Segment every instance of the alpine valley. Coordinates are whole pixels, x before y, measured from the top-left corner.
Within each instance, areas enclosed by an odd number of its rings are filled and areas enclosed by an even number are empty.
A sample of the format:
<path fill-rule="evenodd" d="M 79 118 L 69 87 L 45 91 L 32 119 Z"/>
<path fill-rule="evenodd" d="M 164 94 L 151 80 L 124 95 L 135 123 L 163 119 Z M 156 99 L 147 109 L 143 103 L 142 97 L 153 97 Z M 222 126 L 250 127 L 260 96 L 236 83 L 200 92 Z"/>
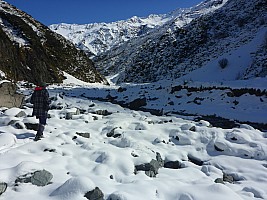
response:
<path fill-rule="evenodd" d="M 206 0 L 192 8 L 178 9 L 166 14 L 132 18 L 111 23 L 77 24 L 54 24 L 48 27 L 14 6 L 4 1 L 0 1 L 0 199 L 7 200 L 25 199 L 30 200 L 165 200 L 204 200 L 208 199 L 225 200 L 267 200 L 267 4 L 267 0 Z M 38 119 L 32 116 L 33 106 L 30 101 L 33 88 L 40 80 L 47 82 L 51 103 L 43 138 L 37 142 L 33 141 L 38 127 Z"/>
<path fill-rule="evenodd" d="M 151 15 L 146 18 L 137 17 L 108 24 L 104 23 L 79 25 L 75 24 L 59 24 L 51 25 L 50 28 L 70 40 L 78 47 L 86 51 L 93 61 L 97 69 L 108 78 L 111 84 L 122 85 L 120 96 L 113 90 L 106 92 L 114 103 L 119 103 L 127 106 L 137 95 L 146 102 L 139 106 L 141 109 L 153 111 L 155 113 L 174 113 L 184 115 L 199 115 L 214 116 L 246 122 L 255 122 L 266 123 L 266 83 L 267 67 L 267 8 L 265 0 L 206 0 L 192 8 L 184 9 L 179 9 L 164 15 Z M 138 88 L 139 94 L 133 94 L 130 88 Z M 160 95 L 167 90 L 168 95 Z M 252 102 L 251 106 L 247 107 L 248 102 Z M 138 85 L 128 84 L 126 83 L 138 83 Z M 210 109 L 202 105 L 209 105 Z"/>

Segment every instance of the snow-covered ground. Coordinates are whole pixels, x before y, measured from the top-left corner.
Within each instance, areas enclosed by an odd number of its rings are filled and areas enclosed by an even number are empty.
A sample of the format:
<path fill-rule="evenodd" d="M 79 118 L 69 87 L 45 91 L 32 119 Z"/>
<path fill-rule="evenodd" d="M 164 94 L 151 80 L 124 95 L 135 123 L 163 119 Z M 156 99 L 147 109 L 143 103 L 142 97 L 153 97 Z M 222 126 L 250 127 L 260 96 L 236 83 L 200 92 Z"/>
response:
<path fill-rule="evenodd" d="M 4 181 L 8 185 L 7 189 L 0 197 L 4 200 L 26 199 L 31 200 L 79 200 L 86 199 L 85 193 L 97 187 L 104 193 L 104 199 L 115 200 L 134 200 L 138 199 L 147 200 L 153 199 L 168 200 L 206 200 L 207 198 L 221 200 L 229 199 L 236 200 L 267 199 L 267 133 L 255 129 L 248 125 L 244 124 L 239 128 L 225 129 L 210 126 L 209 122 L 205 121 L 196 122 L 171 116 L 155 116 L 145 112 L 131 110 L 106 102 L 93 101 L 86 98 L 88 92 L 95 92 L 95 96 L 100 95 L 109 88 L 107 86 L 93 85 L 74 86 L 70 77 L 65 82 L 65 87 L 53 85 L 48 87 L 50 95 L 53 99 L 52 105 L 55 109 L 49 111 L 50 116 L 44 134 L 45 138 L 37 142 L 33 141 L 36 131 L 25 128 L 28 123 L 37 123 L 37 119 L 31 116 L 32 109 L 29 103 L 22 109 L 16 108 L 6 109 L 1 107 L 0 120 L 0 183 Z M 49 184 L 43 187 L 34 185 L 30 183 L 15 183 L 18 177 L 43 169 L 49 171 L 53 176 Z M 148 177 L 144 171 L 136 171 L 135 166 L 151 162 L 152 159 L 157 160 L 158 152 L 166 165 L 159 168 L 156 177 Z M 176 170 L 168 167 L 169 162 L 180 163 Z M 77 135 L 81 133 L 90 134 L 90 139 Z M 73 113 L 71 119 L 66 119 L 69 113 Z M 22 110 L 26 115 L 16 115 Z M 24 93 L 29 95 L 29 90 L 24 89 Z M 219 180 L 225 183 L 214 183 Z M 227 182 L 225 177 L 230 177 Z"/>
<path fill-rule="evenodd" d="M 113 98 L 115 102 L 119 102 L 126 105 L 139 98 L 146 98 L 146 105 L 143 105 L 142 108 L 163 111 L 163 113 L 168 114 L 179 113 L 183 115 L 202 115 L 206 116 L 211 115 L 237 121 L 243 122 L 262 123 L 267 124 L 267 77 L 263 78 L 257 78 L 246 80 L 210 81 L 206 82 L 199 80 L 193 76 L 189 79 L 182 77 L 181 79 L 173 80 L 164 80 L 152 83 L 142 84 L 127 84 L 115 85 L 111 82 L 114 77 L 110 77 L 111 86 L 103 86 L 99 84 L 89 85 L 80 81 L 78 85 L 74 85 L 70 82 L 77 82 L 76 79 L 66 74 L 64 75 L 68 77 L 63 83 L 67 84 L 63 87 L 58 87 L 58 92 L 63 92 L 68 96 L 77 96 L 96 99 L 102 99 L 107 100 L 108 95 Z M 241 90 L 245 88 L 245 92 L 241 96 L 235 95 L 235 91 Z M 250 89 L 255 91 L 258 90 L 262 92 L 262 95 L 256 95 L 249 91 Z M 174 89 L 177 87 L 184 87 L 180 90 Z M 215 76 L 215 74 L 211 74 L 211 76 Z"/>

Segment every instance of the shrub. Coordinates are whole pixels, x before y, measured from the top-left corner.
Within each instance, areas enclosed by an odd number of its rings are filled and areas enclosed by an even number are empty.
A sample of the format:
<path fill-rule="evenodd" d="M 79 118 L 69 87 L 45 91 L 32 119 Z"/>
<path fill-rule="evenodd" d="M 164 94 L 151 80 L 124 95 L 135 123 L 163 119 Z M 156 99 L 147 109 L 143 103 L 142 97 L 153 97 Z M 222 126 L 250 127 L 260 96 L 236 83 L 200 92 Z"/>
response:
<path fill-rule="evenodd" d="M 228 59 L 224 58 L 218 61 L 219 65 L 222 69 L 226 68 L 228 64 Z"/>

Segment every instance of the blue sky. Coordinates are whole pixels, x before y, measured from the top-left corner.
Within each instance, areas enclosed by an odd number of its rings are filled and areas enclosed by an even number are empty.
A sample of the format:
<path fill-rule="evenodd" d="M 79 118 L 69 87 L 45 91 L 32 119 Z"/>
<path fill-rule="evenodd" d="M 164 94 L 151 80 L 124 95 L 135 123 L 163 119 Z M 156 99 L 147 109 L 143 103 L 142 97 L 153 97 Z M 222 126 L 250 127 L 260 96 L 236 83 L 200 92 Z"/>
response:
<path fill-rule="evenodd" d="M 112 22 L 127 19 L 133 16 L 147 17 L 150 14 L 164 14 L 174 10 L 178 8 L 188 8 L 197 4 L 201 2 L 201 0 L 134 0 L 130 1 L 124 0 L 4 0 L 9 3 L 26 12 L 39 21 L 44 24 L 47 25 L 58 23 L 73 23 L 82 24 L 98 22 Z"/>

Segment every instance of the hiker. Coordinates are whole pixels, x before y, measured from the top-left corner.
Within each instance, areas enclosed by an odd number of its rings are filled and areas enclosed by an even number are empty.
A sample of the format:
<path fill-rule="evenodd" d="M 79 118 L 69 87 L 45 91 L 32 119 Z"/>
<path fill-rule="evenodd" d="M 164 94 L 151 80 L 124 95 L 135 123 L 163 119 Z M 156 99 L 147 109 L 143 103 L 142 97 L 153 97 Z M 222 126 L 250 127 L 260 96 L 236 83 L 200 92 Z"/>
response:
<path fill-rule="evenodd" d="M 31 97 L 30 101 L 33 105 L 33 111 L 32 116 L 36 116 L 37 119 L 39 119 L 38 130 L 34 140 L 36 141 L 41 139 L 43 136 L 44 126 L 45 128 L 47 118 L 47 114 L 49 109 L 49 105 L 50 103 L 48 90 L 46 88 L 46 83 L 42 82 L 35 88 L 35 89 Z"/>

